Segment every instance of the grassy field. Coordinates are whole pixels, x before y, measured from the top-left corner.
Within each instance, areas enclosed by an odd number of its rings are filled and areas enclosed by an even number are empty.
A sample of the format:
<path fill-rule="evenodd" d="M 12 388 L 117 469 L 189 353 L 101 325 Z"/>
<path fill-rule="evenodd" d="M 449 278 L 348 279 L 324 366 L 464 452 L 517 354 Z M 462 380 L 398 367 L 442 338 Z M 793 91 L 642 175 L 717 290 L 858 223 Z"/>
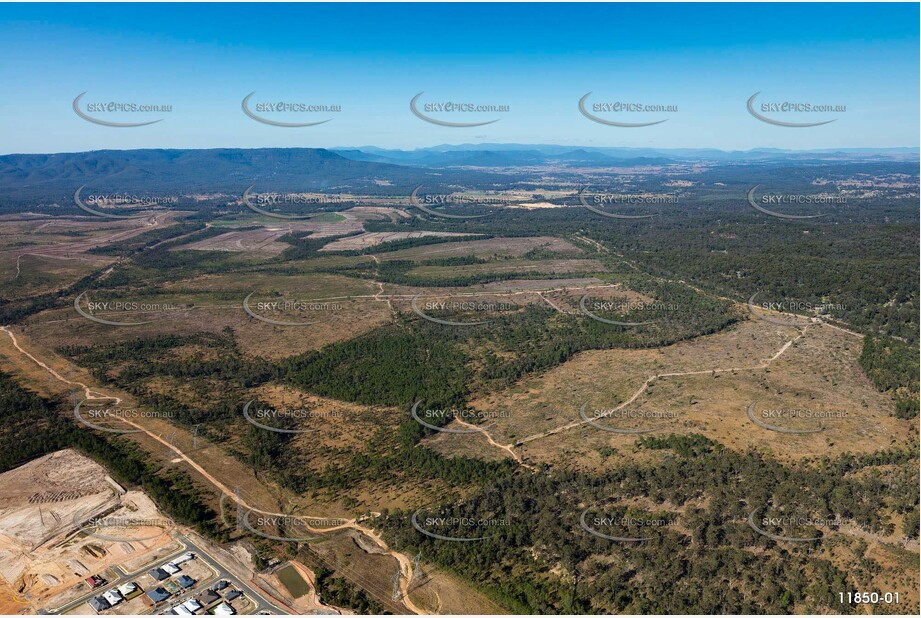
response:
<path fill-rule="evenodd" d="M 277 571 L 276 574 L 289 593 L 296 599 L 301 597 L 309 592 L 309 585 L 301 576 L 293 566 L 289 565 Z"/>
<path fill-rule="evenodd" d="M 117 311 L 97 311 L 93 314 L 109 320 L 127 323 L 153 321 L 140 326 L 118 327 L 95 323 L 77 314 L 71 302 L 31 318 L 27 324 L 35 328 L 37 337 L 53 345 L 90 345 L 98 341 L 115 342 L 167 334 L 219 333 L 226 328 L 232 328 L 242 348 L 248 353 L 269 358 L 279 358 L 315 349 L 371 329 L 391 320 L 391 313 L 386 302 L 375 301 L 373 297 L 379 290 L 373 282 L 330 274 L 316 273 L 306 276 L 284 276 L 253 273 L 241 275 L 208 275 L 139 292 L 135 290 L 92 290 L 86 295 L 94 302 L 136 302 L 143 307 L 155 307 L 159 310 Z M 254 312 L 269 319 L 294 323 L 315 322 L 307 326 L 285 326 L 260 321 L 245 313 L 241 302 L 250 294 Z M 289 301 L 289 307 L 278 310 L 260 309 L 259 303 L 280 302 Z"/>
<path fill-rule="evenodd" d="M 894 445 L 911 446 L 915 430 L 913 423 L 894 418 L 892 401 L 874 389 L 857 364 L 861 340 L 828 327 L 815 326 L 767 367 L 761 366 L 797 334 L 796 329 L 776 326 L 761 320 L 749 320 L 726 332 L 654 350 L 615 350 L 586 352 L 548 372 L 524 380 L 506 391 L 473 399 L 471 405 L 490 418 L 490 432 L 501 444 L 510 444 L 580 420 L 580 408 L 587 403 L 587 410 L 611 410 L 630 400 L 651 376 L 668 373 L 703 372 L 697 375 L 664 376 L 651 382 L 625 410 L 629 415 L 599 419 L 594 423 L 608 429 L 633 431 L 648 430 L 649 435 L 700 433 L 736 449 L 759 448 L 785 459 L 796 459 L 820 453 L 871 452 Z M 524 444 L 520 451 L 529 461 L 589 471 L 604 466 L 607 452 L 629 453 L 639 435 L 606 430 L 586 423 Z M 843 413 L 823 420 L 824 431 L 799 434 L 778 433 L 756 425 L 748 418 L 747 407 L 757 400 L 757 409 Z M 481 456 L 483 444 L 447 435 L 433 440 L 433 446 L 447 453 Z M 815 420 L 790 415 L 765 422 L 791 429 L 810 429 L 818 426 Z M 714 368 L 738 369 L 712 373 Z"/>

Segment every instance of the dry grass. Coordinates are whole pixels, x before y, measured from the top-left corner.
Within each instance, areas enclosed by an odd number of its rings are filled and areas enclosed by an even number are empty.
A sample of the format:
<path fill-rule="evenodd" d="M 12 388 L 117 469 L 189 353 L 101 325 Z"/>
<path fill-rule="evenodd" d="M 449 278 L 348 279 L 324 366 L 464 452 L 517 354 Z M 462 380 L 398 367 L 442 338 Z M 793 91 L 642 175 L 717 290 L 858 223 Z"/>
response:
<path fill-rule="evenodd" d="M 468 236 L 468 234 L 444 232 L 417 231 L 419 232 L 368 232 L 334 241 L 324 246 L 320 251 L 335 251 L 358 250 L 377 245 L 382 243 L 415 238 L 430 237 Z"/>
<path fill-rule="evenodd" d="M 557 253 L 577 255 L 583 251 L 562 238 L 541 236 L 539 237 L 505 238 L 497 238 L 469 241 L 442 243 L 411 248 L 393 252 L 382 253 L 378 256 L 384 261 L 393 260 L 416 260 L 439 259 L 451 257 L 474 255 L 480 257 L 501 256 L 518 257 L 534 249 L 545 249 Z"/>
<path fill-rule="evenodd" d="M 619 430 L 650 429 L 650 433 L 700 433 L 736 449 L 760 448 L 787 459 L 852 452 L 868 452 L 911 443 L 915 424 L 892 417 L 892 402 L 875 390 L 857 365 L 861 339 L 816 324 L 768 368 L 744 369 L 762 364 L 797 334 L 795 329 L 775 326 L 763 321 L 747 321 L 723 333 L 655 350 L 612 350 L 587 352 L 542 375 L 531 377 L 504 392 L 474 400 L 471 406 L 495 417 L 491 433 L 498 442 L 508 444 L 581 419 L 578 412 L 584 403 L 590 418 L 594 410 L 611 410 L 629 400 L 651 375 L 704 370 L 715 368 L 740 368 L 736 371 L 665 377 L 653 381 L 624 411 L 633 411 L 632 418 L 607 418 L 595 420 L 598 425 Z M 518 449 L 528 460 L 581 469 L 595 469 L 604 463 L 603 451 L 612 448 L 629 453 L 639 435 L 610 432 L 586 424 L 526 443 Z M 758 400 L 756 409 L 805 410 L 816 412 L 843 411 L 843 418 L 826 418 L 823 431 L 805 434 L 779 433 L 756 425 L 748 418 L 747 407 Z M 436 440 L 445 452 L 475 456 L 481 451 L 468 439 L 456 440 L 447 435 Z M 765 421 L 785 428 L 806 429 L 818 426 L 813 419 L 787 418 Z"/>
<path fill-rule="evenodd" d="M 97 303 L 108 300 L 133 301 L 172 306 L 176 308 L 157 312 L 95 312 L 96 316 L 115 321 L 131 322 L 156 320 L 143 326 L 119 327 L 98 324 L 78 315 L 71 304 L 33 316 L 27 322 L 27 331 L 40 343 L 49 347 L 72 345 L 85 346 L 162 335 L 191 335 L 202 332 L 217 333 L 228 327 L 232 329 L 242 350 L 247 354 L 273 359 L 281 358 L 317 349 L 334 342 L 357 336 L 391 320 L 391 311 L 386 302 L 373 299 L 379 288 L 372 282 L 334 275 L 313 273 L 301 276 L 269 276 L 257 274 L 210 276 L 164 286 L 161 294 L 134 299 L 129 292 L 90 292 L 87 297 Z M 252 292 L 250 307 L 261 316 L 283 322 L 315 322 L 306 326 L 284 326 L 267 323 L 253 318 L 243 310 L 242 300 Z M 291 310 L 274 311 L 258 308 L 258 302 L 285 301 L 305 303 L 310 306 L 294 305 Z"/>
<path fill-rule="evenodd" d="M 121 242 L 143 233 L 171 223 L 175 216 L 171 214 L 161 213 L 149 218 L 127 221 L 110 221 L 95 217 L 71 217 L 24 216 L 0 218 L 0 291 L 0 296 L 17 297 L 61 289 L 94 271 L 114 262 L 112 257 L 87 253 L 91 249 Z"/>
<path fill-rule="evenodd" d="M 350 531 L 324 542 L 315 544 L 313 548 L 322 558 L 328 567 L 336 570 L 336 574 L 360 585 L 391 613 L 404 615 L 410 613 L 402 603 L 391 599 L 393 584 L 392 578 L 399 570 L 398 562 L 392 556 L 380 553 L 370 553 L 364 550 L 362 545 L 370 545 L 366 542 L 355 542 L 360 533 Z"/>
<path fill-rule="evenodd" d="M 224 251 L 249 253 L 257 256 L 270 257 L 276 256 L 290 246 L 286 243 L 277 240 L 282 236 L 290 232 L 286 227 L 268 227 L 255 230 L 237 231 L 230 231 L 226 233 L 182 246 L 181 249 L 186 250 Z"/>
<path fill-rule="evenodd" d="M 605 268 L 598 260 L 590 259 L 527 260 L 510 259 L 502 261 L 456 266 L 418 266 L 409 270 L 407 275 L 422 280 L 429 278 L 440 279 L 482 274 L 523 273 L 533 272 L 547 274 L 590 273 L 605 272 Z"/>
<path fill-rule="evenodd" d="M 410 596 L 417 606 L 424 608 L 434 614 L 447 615 L 461 615 L 508 614 L 508 610 L 497 604 L 486 596 L 467 585 L 454 576 L 429 565 L 423 563 L 422 568 L 425 578 L 413 586 L 410 590 Z"/>

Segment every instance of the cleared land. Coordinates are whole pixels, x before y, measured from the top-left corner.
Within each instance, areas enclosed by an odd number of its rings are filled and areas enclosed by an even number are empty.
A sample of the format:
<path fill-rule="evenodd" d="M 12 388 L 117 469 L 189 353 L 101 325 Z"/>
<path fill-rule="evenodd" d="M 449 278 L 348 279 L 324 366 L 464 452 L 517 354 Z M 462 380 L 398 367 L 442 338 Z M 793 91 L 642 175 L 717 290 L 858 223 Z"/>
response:
<path fill-rule="evenodd" d="M 425 443 L 444 454 L 493 460 L 515 455 L 529 467 L 541 463 L 593 473 L 616 465 L 622 458 L 641 463 L 662 453 L 634 452 L 637 437 L 667 433 L 702 433 L 738 451 L 753 447 L 792 461 L 816 453 L 871 452 L 912 443 L 917 423 L 893 418 L 891 401 L 875 390 L 857 366 L 861 339 L 816 323 L 800 330 L 751 319 L 718 334 L 655 350 L 611 350 L 586 352 L 542 375 L 529 377 L 506 391 L 475 399 L 471 405 L 491 417 L 486 434 L 437 434 Z M 393 320 L 394 312 L 411 312 L 410 300 L 419 293 L 425 301 L 465 300 L 547 305 L 562 313 L 578 313 L 580 296 L 624 297 L 639 303 L 648 299 L 608 281 L 574 274 L 605 272 L 604 266 L 562 238 L 532 237 L 450 242 L 364 256 L 332 256 L 286 263 L 284 274 L 268 271 L 274 264 L 231 275 L 204 275 L 146 288 L 140 300 L 174 308 L 127 314 L 127 321 L 153 319 L 154 323 L 128 328 L 106 326 L 77 315 L 71 304 L 35 315 L 15 331 L 22 342 L 69 380 L 95 386 L 91 376 L 53 352 L 58 346 L 109 343 L 159 335 L 218 333 L 229 327 L 245 356 L 279 359 L 354 337 Z M 242 435 L 215 444 L 160 417 L 138 420 L 150 433 L 131 436 L 161 464 L 182 466 L 203 489 L 202 499 L 230 516 L 219 489 L 239 486 L 245 499 L 267 510 L 337 517 L 460 499 L 439 481 L 393 477 L 354 482 L 343 492 L 306 490 L 296 497 L 256 476 L 228 450 L 247 451 Z M 394 440 L 405 415 L 398 409 L 344 403 L 274 384 L 251 389 L 250 395 L 280 408 L 300 408 L 318 412 L 300 424 L 310 431 L 292 439 L 287 462 L 308 475 L 346 467 L 357 455 L 396 448 L 377 432 L 390 429 Z M 402 562 L 354 529 L 318 544 L 319 551 L 382 599 L 390 599 L 393 573 L 404 572 L 403 587 L 415 586 L 405 603 L 388 606 L 389 611 L 424 610 L 446 613 L 502 612 L 458 579 L 435 571 L 411 585 Z M 364 207 L 350 209 L 342 220 L 287 223 L 260 222 L 260 230 L 235 230 L 182 248 L 276 256 L 287 246 L 276 239 L 290 232 L 309 231 L 324 237 L 362 229 L 364 220 L 399 220 L 410 215 L 399 209 Z M 449 267 L 422 265 L 410 270 L 420 286 L 394 285 L 319 270 L 387 260 L 427 260 L 472 255 L 494 259 L 482 264 Z M 68 270 L 54 271 L 55 259 L 23 253 L 16 260 L 24 270 L 17 285 L 28 283 L 26 272 L 33 268 L 50 278 L 31 289 L 58 285 L 112 259 L 63 253 Z M 0 333 L 0 365 L 27 385 L 57 396 L 79 389 L 61 384 L 13 349 L 6 333 Z M 142 383 L 146 389 L 204 408 L 221 396 L 221 381 L 191 385 L 178 378 L 157 376 Z M 515 279 L 462 287 L 421 287 L 444 277 L 523 272 L 573 277 L 552 279 Z M 890 546 L 895 536 L 872 542 L 869 552 L 889 570 L 877 583 L 883 589 L 908 567 L 903 549 Z M 368 247 L 400 238 L 391 233 L 366 233 L 333 242 L 324 250 Z M 798 433 L 775 431 L 752 421 L 746 410 L 754 402 L 756 411 L 781 411 L 781 417 L 764 421 Z M 582 405 L 592 411 L 624 408 L 632 415 L 597 418 L 593 427 L 578 416 Z M 28 584 L 27 594 L 43 594 L 61 582 L 49 571 Z M 179 359 L 208 358 L 214 349 L 193 344 L 171 350 Z M 89 292 L 94 301 L 131 300 L 129 291 Z M 102 242 L 114 242 L 139 232 L 113 226 Z M 831 413 L 820 425 L 800 415 L 783 415 L 783 411 Z M 841 568 L 861 556 L 844 547 L 834 558 Z M 93 314 L 108 319 L 126 319 L 125 312 L 98 310 Z M 132 397 L 104 386 L 106 392 L 132 406 Z M 558 254 L 551 259 L 528 253 L 536 249 Z M 253 316 L 241 304 L 250 293 Z M 101 240 L 87 236 L 82 247 Z M 134 560 L 123 547 L 125 564 Z M 87 234 L 78 226 L 67 234 Z M 52 516 L 40 511 L 32 519 Z M 119 548 L 105 549 L 113 557 Z"/>
<path fill-rule="evenodd" d="M 109 478 L 103 468 L 73 450 L 64 450 L 39 458 L 0 476 L 0 575 L 17 600 L 30 606 L 34 611 L 40 608 L 60 606 L 86 593 L 88 589 L 83 579 L 174 544 L 169 532 L 174 528 L 172 522 L 161 515 L 152 501 L 140 492 L 125 492 Z M 101 537 L 125 539 L 118 542 Z"/>
<path fill-rule="evenodd" d="M 88 253 L 93 249 L 128 240 L 137 235 L 167 225 L 175 216 L 168 213 L 158 213 L 141 219 L 116 221 L 104 220 L 98 217 L 68 217 L 22 216 L 0 218 L 0 296 L 10 298 L 42 293 L 62 288 L 91 273 L 114 262 L 116 258 Z"/>
<path fill-rule="evenodd" d="M 361 220 L 370 220 L 374 221 L 383 220 L 388 220 L 392 222 L 398 222 L 401 220 L 408 219 L 412 216 L 405 209 L 382 206 L 357 206 L 346 211 L 347 214 L 352 215 Z"/>
<path fill-rule="evenodd" d="M 438 279 L 492 274 L 521 273 L 560 274 L 605 272 L 605 268 L 598 260 L 590 259 L 531 260 L 517 259 L 510 259 L 501 261 L 455 266 L 434 266 L 424 265 L 413 268 L 406 272 L 408 276 L 416 278 L 421 281 L 430 280 L 437 283 Z"/>
<path fill-rule="evenodd" d="M 560 254 L 578 255 L 583 253 L 581 249 L 563 239 L 555 237 L 539 236 L 538 237 L 500 238 L 442 243 L 417 247 L 379 254 L 381 261 L 398 260 L 424 260 L 473 255 L 479 257 L 501 256 L 510 257 L 518 257 L 538 248 Z"/>
<path fill-rule="evenodd" d="M 173 250 L 196 250 L 242 252 L 272 257 L 280 253 L 289 246 L 277 239 L 287 234 L 300 234 L 309 232 L 312 238 L 324 238 L 356 233 L 363 230 L 362 220 L 347 211 L 343 213 L 331 213 L 315 219 L 286 221 L 278 220 L 259 220 L 239 222 L 238 226 L 259 225 L 259 229 L 249 230 L 232 230 L 214 237 L 178 246 Z"/>
<path fill-rule="evenodd" d="M 334 241 L 324 246 L 320 251 L 336 251 L 359 250 L 374 246 L 382 243 L 408 239 L 427 237 L 440 237 L 467 236 L 471 234 L 440 232 L 420 231 L 418 232 L 368 232 Z"/>
<path fill-rule="evenodd" d="M 278 242 L 278 238 L 291 232 L 286 228 L 270 227 L 255 230 L 233 231 L 217 236 L 182 246 L 182 250 L 197 250 L 243 252 L 254 253 L 270 257 L 277 256 L 290 245 L 283 242 Z"/>
<path fill-rule="evenodd" d="M 233 516 L 227 500 L 238 490 L 243 498 L 242 506 L 261 508 L 263 513 L 277 514 L 277 505 L 288 500 L 279 496 L 277 489 L 256 478 L 221 446 L 193 438 L 188 432 L 162 418 L 140 417 L 142 424 L 130 423 L 134 428 L 143 429 L 144 433 L 129 434 L 131 438 L 162 463 L 186 465 L 196 483 L 216 488 L 220 494 L 202 492 L 201 498 L 207 500 L 209 494 L 214 497 L 210 505 L 226 519 Z M 412 563 L 407 557 L 390 549 L 380 537 L 359 523 L 352 521 L 340 526 L 352 528 L 354 539 L 364 539 L 358 548 L 362 553 L 353 555 L 349 550 L 344 557 L 336 552 L 326 555 L 326 563 L 367 590 L 392 611 L 400 613 L 423 613 L 406 594 L 413 575 Z M 77 388 L 85 390 L 85 396 L 102 396 L 102 392 L 85 385 L 94 383 L 85 373 L 47 350 L 42 350 L 40 359 L 31 352 L 36 347 L 20 332 L 17 337 L 8 331 L 0 349 L 3 369 L 9 371 L 44 394 L 60 395 Z M 400 573 L 400 588 L 404 596 L 403 603 L 389 602 L 387 594 L 381 593 L 377 579 L 390 582 L 389 561 L 373 565 L 374 576 L 362 579 L 364 554 L 374 560 L 392 561 L 393 573 Z M 128 395 L 108 387 L 104 394 L 116 398 L 119 404 L 127 406 L 133 403 Z M 333 534 L 327 543 L 334 544 L 343 537 Z M 169 441 L 160 436 L 169 435 Z"/>
<path fill-rule="evenodd" d="M 857 366 L 861 339 L 817 323 L 808 327 L 802 337 L 784 349 L 786 343 L 799 336 L 796 328 L 777 326 L 761 320 L 750 320 L 722 333 L 654 350 L 611 350 L 586 352 L 547 373 L 526 380 L 504 392 L 474 400 L 471 406 L 494 418 L 488 432 L 501 444 L 524 443 L 517 449 L 526 460 L 592 471 L 605 466 L 605 452 L 630 452 L 639 436 L 669 433 L 701 433 L 735 449 L 762 448 L 783 458 L 798 459 L 815 453 L 872 452 L 894 444 L 909 445 L 914 432 L 913 423 L 892 417 L 892 402 L 876 391 Z M 754 401 L 759 421 L 786 429 L 807 430 L 822 427 L 821 431 L 791 434 L 768 429 L 753 422 L 746 412 Z M 476 456 L 481 447 L 463 439 L 447 450 Z M 653 375 L 702 371 L 697 375 L 662 376 L 643 387 Z M 594 424 L 584 423 L 579 413 L 583 405 Z M 440 436 L 433 444 L 452 442 L 452 438 Z M 764 368 L 764 363 L 783 349 L 783 353 Z M 568 424 L 579 425 L 543 436 Z M 619 414 L 608 413 L 624 405 Z"/>
<path fill-rule="evenodd" d="M 507 614 L 508 610 L 497 604 L 480 592 L 472 589 L 454 576 L 433 567 L 426 566 L 423 570 L 420 578 L 410 589 L 410 595 L 415 603 L 432 614 L 452 615 Z"/>
<path fill-rule="evenodd" d="M 54 348 L 65 345 L 91 345 L 99 341 L 115 342 L 159 335 L 190 335 L 203 332 L 218 333 L 227 328 L 232 328 L 243 350 L 256 356 L 278 358 L 305 352 L 365 332 L 390 320 L 392 312 L 384 299 L 375 299 L 380 289 L 371 281 L 323 273 L 312 273 L 308 276 L 287 276 L 254 273 L 238 275 L 211 275 L 164 286 L 140 296 L 130 291 L 89 291 L 86 296 L 93 302 L 140 303 L 140 310 L 94 310 L 91 314 L 104 319 L 126 323 L 151 321 L 144 325 L 122 327 L 100 324 L 78 314 L 71 303 L 29 318 L 26 331 L 40 342 Z M 251 294 L 249 307 L 258 316 L 286 324 L 277 324 L 255 318 L 243 309 L 243 300 Z M 85 298 L 80 307 L 87 308 Z"/>

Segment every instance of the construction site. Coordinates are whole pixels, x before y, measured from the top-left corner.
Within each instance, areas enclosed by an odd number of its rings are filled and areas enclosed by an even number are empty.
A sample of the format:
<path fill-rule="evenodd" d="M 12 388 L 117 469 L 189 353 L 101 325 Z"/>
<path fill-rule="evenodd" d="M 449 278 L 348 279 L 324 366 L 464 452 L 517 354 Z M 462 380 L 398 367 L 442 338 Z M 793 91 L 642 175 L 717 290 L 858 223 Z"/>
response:
<path fill-rule="evenodd" d="M 151 500 L 142 492 L 126 490 L 109 477 L 105 469 L 73 450 L 67 449 L 49 454 L 0 475 L 0 613 L 21 614 L 54 611 L 85 595 L 102 582 L 118 579 L 116 568 L 130 571 L 181 547 L 172 537 L 173 523 L 159 512 Z"/>

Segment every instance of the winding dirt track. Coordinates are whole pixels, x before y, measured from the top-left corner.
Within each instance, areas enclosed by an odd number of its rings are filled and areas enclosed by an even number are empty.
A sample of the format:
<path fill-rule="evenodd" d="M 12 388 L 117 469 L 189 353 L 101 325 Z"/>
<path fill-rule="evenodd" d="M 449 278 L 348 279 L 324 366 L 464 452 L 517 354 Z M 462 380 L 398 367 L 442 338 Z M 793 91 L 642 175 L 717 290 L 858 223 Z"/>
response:
<path fill-rule="evenodd" d="M 406 556 L 390 548 L 382 538 L 372 530 L 352 520 L 347 520 L 338 526 L 318 529 L 305 524 L 305 527 L 314 532 L 325 533 L 346 528 L 355 529 L 368 537 L 386 553 L 396 559 L 400 568 L 400 587 L 402 595 L 401 601 L 405 607 L 417 615 L 429 613 L 415 605 L 409 596 L 409 585 L 413 577 L 412 561 Z M 278 517 L 293 517 L 289 514 L 268 512 L 249 505 L 246 501 L 212 475 L 173 444 L 143 427 L 123 417 L 118 417 L 119 420 L 139 430 L 168 448 L 206 479 L 227 497 L 233 500 L 242 508 Z M 121 398 L 95 391 L 82 382 L 73 381 L 63 377 L 54 369 L 23 348 L 12 331 L 3 325 L 0 330 L 8 334 L 15 348 L 62 383 L 83 388 L 84 398 L 113 400 L 116 404 L 121 403 Z M 300 515 L 305 519 L 324 519 L 323 517 Z"/>
<path fill-rule="evenodd" d="M 471 424 L 459 418 L 455 418 L 454 421 L 463 426 L 477 431 L 481 433 L 491 445 L 506 451 L 517 463 L 534 472 L 538 472 L 537 468 L 526 463 L 523 460 L 514 450 L 514 445 L 504 445 L 496 442 L 486 429 L 483 427 Z"/>
<path fill-rule="evenodd" d="M 798 340 L 804 336 L 808 326 L 804 326 L 798 335 L 784 344 L 773 356 L 756 365 L 743 367 L 725 367 L 685 372 L 672 372 L 657 374 L 649 377 L 629 399 L 618 406 L 591 420 L 608 416 L 633 403 L 655 381 L 661 378 L 719 373 L 765 369 L 783 354 Z M 470 424 L 460 419 L 455 419 L 455 422 L 478 431 L 484 435 L 490 444 L 507 452 L 516 462 L 532 471 L 537 472 L 537 468 L 524 462 L 514 449 L 529 442 L 548 437 L 570 429 L 577 428 L 592 421 L 583 420 L 573 421 L 534 435 L 524 437 L 512 444 L 505 445 L 497 442 L 485 428 Z"/>
<path fill-rule="evenodd" d="M 90 399 L 107 399 L 114 400 L 116 404 L 121 402 L 121 398 L 107 396 L 98 392 L 94 392 L 85 384 L 68 380 L 62 376 L 55 370 L 43 362 L 21 347 L 13 332 L 6 326 L 0 326 L 1 330 L 9 335 L 15 348 L 60 381 L 64 383 L 82 387 L 84 391 L 85 398 Z"/>
<path fill-rule="evenodd" d="M 699 375 L 763 369 L 768 367 L 771 363 L 782 355 L 794 342 L 803 337 L 805 330 L 783 345 L 780 350 L 771 357 L 758 365 L 743 367 L 718 368 L 685 372 L 673 372 L 657 374 L 649 377 L 633 395 L 630 399 L 603 414 L 595 418 L 602 418 L 608 416 L 633 403 L 655 381 L 661 378 L 691 375 Z M 571 422 L 553 429 L 521 439 L 516 445 L 520 445 L 589 423 L 591 421 L 580 420 Z"/>
<path fill-rule="evenodd" d="M 345 528 L 355 529 L 369 538 L 387 554 L 395 558 L 399 565 L 401 601 L 412 613 L 420 615 L 429 613 L 414 604 L 409 595 L 409 587 L 413 578 L 413 566 L 409 557 L 391 549 L 377 533 L 353 519 L 334 527 L 317 529 L 305 524 L 306 529 L 319 533 L 326 533 Z M 609 415 L 633 403 L 655 381 L 662 378 L 765 369 L 786 352 L 797 341 L 805 336 L 808 325 L 800 327 L 798 335 L 788 341 L 772 356 L 755 365 L 743 367 L 721 367 L 705 370 L 660 373 L 649 377 L 634 394 L 631 398 L 605 414 Z M 277 517 L 291 517 L 290 514 L 266 512 L 253 507 L 174 445 L 136 423 L 120 417 L 121 421 L 141 431 L 168 448 L 211 483 L 226 496 L 233 500 L 241 507 Z M 508 453 L 518 464 L 532 472 L 539 472 L 538 468 L 526 463 L 514 449 L 518 446 L 584 425 L 590 421 L 580 420 L 571 422 L 543 432 L 522 438 L 515 443 L 505 445 L 496 441 L 486 428 L 470 424 L 460 419 L 454 419 L 457 423 L 480 432 L 491 445 Z M 61 382 L 82 388 L 87 399 L 107 399 L 120 403 L 122 399 L 91 389 L 88 385 L 66 379 L 55 370 L 26 350 L 20 345 L 13 332 L 3 325 L 0 330 L 7 333 L 18 350 Z M 389 301 L 392 297 L 383 295 L 384 289 L 380 284 L 380 291 L 371 298 Z M 324 519 L 320 517 L 300 515 L 303 519 Z M 842 330 L 846 329 L 822 322 L 818 323 Z M 521 291 L 517 294 L 533 294 L 535 291 Z M 610 286 L 592 286 L 597 287 L 614 287 Z M 852 331 L 845 331 L 855 335 Z"/>

